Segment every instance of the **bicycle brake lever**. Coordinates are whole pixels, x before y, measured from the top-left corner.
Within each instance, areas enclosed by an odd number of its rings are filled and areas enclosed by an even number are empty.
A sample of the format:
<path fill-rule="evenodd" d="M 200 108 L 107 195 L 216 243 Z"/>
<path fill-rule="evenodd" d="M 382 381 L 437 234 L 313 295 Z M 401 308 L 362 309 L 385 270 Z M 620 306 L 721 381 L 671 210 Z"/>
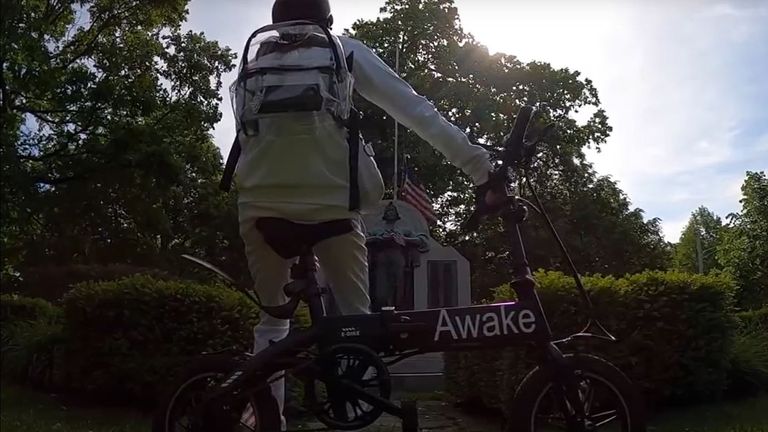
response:
<path fill-rule="evenodd" d="M 531 165 L 533 160 L 537 153 L 538 145 L 544 141 L 555 127 L 555 123 L 548 123 L 541 132 L 530 132 L 530 135 L 526 135 L 519 150 L 519 158 L 512 164 L 517 168 L 525 168 Z"/>
<path fill-rule="evenodd" d="M 524 142 L 523 151 L 523 155 L 525 159 L 532 159 L 535 155 L 538 145 L 545 141 L 549 136 L 556 126 L 556 124 L 552 122 L 547 124 L 541 132 L 537 133 L 533 140 Z"/>
<path fill-rule="evenodd" d="M 509 202 L 510 197 L 508 196 L 506 185 L 507 175 L 505 169 L 500 171 L 492 172 L 489 176 L 489 180 L 484 184 L 478 187 L 475 192 L 475 209 L 467 220 L 462 224 L 461 228 L 465 233 L 472 232 L 477 230 L 483 217 L 496 213 L 506 206 Z M 495 189 L 500 194 L 507 195 L 507 198 L 494 205 L 489 205 L 486 201 L 486 194 L 490 191 Z"/>

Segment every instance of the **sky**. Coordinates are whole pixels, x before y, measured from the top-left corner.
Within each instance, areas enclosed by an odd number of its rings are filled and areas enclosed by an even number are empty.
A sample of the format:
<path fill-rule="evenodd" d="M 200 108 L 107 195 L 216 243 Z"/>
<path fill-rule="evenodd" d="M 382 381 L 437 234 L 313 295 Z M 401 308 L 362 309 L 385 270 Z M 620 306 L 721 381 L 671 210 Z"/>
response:
<path fill-rule="evenodd" d="M 523 61 L 537 60 L 576 70 L 594 82 L 613 131 L 600 152 L 590 151 L 589 156 L 599 174 L 611 176 L 648 218 L 660 217 L 666 239 L 675 242 L 693 210 L 702 204 L 722 217 L 740 210 L 741 184 L 747 171 L 768 170 L 768 1 L 756 0 L 536 0 L 455 0 L 464 29 L 492 51 L 516 55 Z M 239 52 L 251 31 L 269 22 L 272 0 L 191 0 L 186 29 L 200 31 Z M 356 19 L 375 19 L 385 0 L 331 0 L 337 33 L 350 26 Z M 213 134 L 225 157 L 235 134 L 226 87 L 221 108 L 223 117 Z M 234 78 L 234 71 L 223 78 L 227 86 Z"/>

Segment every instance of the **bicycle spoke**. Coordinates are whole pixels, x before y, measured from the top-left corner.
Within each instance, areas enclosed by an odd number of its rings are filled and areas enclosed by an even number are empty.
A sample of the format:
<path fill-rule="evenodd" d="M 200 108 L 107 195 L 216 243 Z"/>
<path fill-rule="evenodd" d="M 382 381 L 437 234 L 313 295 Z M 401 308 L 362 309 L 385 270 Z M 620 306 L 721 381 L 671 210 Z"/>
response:
<path fill-rule="evenodd" d="M 608 423 L 618 418 L 617 410 L 609 410 L 611 411 L 606 411 L 596 414 L 589 416 L 589 419 L 594 422 L 596 427 L 598 427 Z"/>
<path fill-rule="evenodd" d="M 584 412 L 585 415 L 589 416 L 594 400 L 595 390 L 594 392 L 594 387 L 590 382 L 588 385 L 587 392 L 584 399 L 585 399 Z"/>
<path fill-rule="evenodd" d="M 359 400 L 349 401 L 349 405 L 351 409 L 352 413 L 352 418 L 354 418 L 358 417 L 365 412 L 363 410 L 358 401 Z"/>
<path fill-rule="evenodd" d="M 240 425 L 246 428 L 251 431 L 257 430 L 256 426 L 258 423 L 257 413 L 255 411 L 252 404 L 248 403 L 243 413 L 240 418 Z"/>
<path fill-rule="evenodd" d="M 361 415 L 365 414 L 369 412 L 370 411 L 366 409 L 366 407 L 370 407 L 370 405 L 366 403 L 361 403 L 360 399 L 355 399 L 355 400 L 351 402 L 356 414 Z"/>
<path fill-rule="evenodd" d="M 365 373 L 371 368 L 362 363 L 358 363 L 352 367 L 348 368 L 347 374 L 350 378 L 355 379 L 362 379 L 365 375 Z"/>
<path fill-rule="evenodd" d="M 247 423 L 241 420 L 240 423 L 241 429 L 243 428 L 248 431 L 254 432 L 258 430 L 259 429 L 255 426 L 259 423 L 255 421 L 253 423 L 249 422 Z"/>
<path fill-rule="evenodd" d="M 363 380 L 360 383 L 362 388 L 379 387 L 380 387 L 379 383 L 378 376 L 374 376 L 374 377 Z"/>

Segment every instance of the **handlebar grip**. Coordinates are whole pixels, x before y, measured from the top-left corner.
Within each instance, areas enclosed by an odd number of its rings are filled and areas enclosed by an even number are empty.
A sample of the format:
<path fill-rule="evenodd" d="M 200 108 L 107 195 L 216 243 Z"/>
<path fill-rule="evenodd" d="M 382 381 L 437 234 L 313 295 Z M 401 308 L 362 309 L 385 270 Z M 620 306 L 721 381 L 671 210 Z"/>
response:
<path fill-rule="evenodd" d="M 514 122 L 512 130 L 504 144 L 512 144 L 516 142 L 522 142 L 527 127 L 532 117 L 533 111 L 533 107 L 528 105 L 524 105 L 519 110 Z"/>
<path fill-rule="evenodd" d="M 528 105 L 524 105 L 519 110 L 515 119 L 512 130 L 505 138 L 502 160 L 502 167 L 490 174 L 488 182 L 477 188 L 475 199 L 475 208 L 472 214 L 462 225 L 462 230 L 468 232 L 477 230 L 483 217 L 499 210 L 497 206 L 491 207 L 485 203 L 485 194 L 489 189 L 499 188 L 498 192 L 506 192 L 506 184 L 508 180 L 507 168 L 513 166 L 523 160 L 525 151 L 524 146 L 524 140 L 535 109 Z"/>
<path fill-rule="evenodd" d="M 523 142 L 534 112 L 534 107 L 525 104 L 518 112 L 514 122 L 512 130 L 507 136 L 504 142 L 504 156 L 502 161 L 505 165 L 509 166 L 522 160 L 524 155 L 524 149 Z"/>
<path fill-rule="evenodd" d="M 486 216 L 499 210 L 499 205 L 490 205 L 486 203 L 485 198 L 487 192 L 493 190 L 498 195 L 505 195 L 507 192 L 506 186 L 507 178 L 507 173 L 503 171 L 494 171 L 489 174 L 488 181 L 475 189 L 475 206 L 474 210 L 467 220 L 462 225 L 462 231 L 467 232 L 476 231 L 479 227 L 481 220 Z"/>

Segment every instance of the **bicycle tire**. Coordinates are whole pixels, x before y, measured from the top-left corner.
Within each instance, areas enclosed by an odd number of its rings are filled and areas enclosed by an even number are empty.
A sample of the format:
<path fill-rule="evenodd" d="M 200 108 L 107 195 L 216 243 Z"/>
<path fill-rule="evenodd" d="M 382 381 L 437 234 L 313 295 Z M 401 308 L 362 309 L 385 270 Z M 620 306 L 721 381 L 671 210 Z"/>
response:
<path fill-rule="evenodd" d="M 174 404 L 181 399 L 183 392 L 191 388 L 199 379 L 216 375 L 224 375 L 232 371 L 238 364 L 237 360 L 231 355 L 206 355 L 195 359 L 189 366 L 184 369 L 178 378 L 161 399 L 152 421 L 152 432 L 175 432 L 175 427 L 168 427 L 172 424 Z M 257 414 L 258 422 L 258 428 L 252 431 L 256 432 L 277 432 L 281 430 L 281 417 L 278 404 L 267 387 L 252 394 L 249 400 Z M 227 432 L 240 430 L 238 425 L 227 426 L 217 423 L 214 428 L 205 427 L 201 430 L 195 430 L 191 432 Z M 237 412 L 243 412 L 247 405 L 245 401 L 243 407 Z"/>
<path fill-rule="evenodd" d="M 575 369 L 581 371 L 584 376 L 597 379 L 613 391 L 621 398 L 622 405 L 625 409 L 625 421 L 621 424 L 622 432 L 646 432 L 646 426 L 645 411 L 641 396 L 631 381 L 617 368 L 606 360 L 592 355 L 582 354 L 568 354 L 564 357 Z M 553 383 L 555 372 L 552 366 L 539 366 L 530 372 L 523 380 L 516 391 L 507 425 L 506 432 L 536 432 L 535 417 L 540 402 Z"/>

